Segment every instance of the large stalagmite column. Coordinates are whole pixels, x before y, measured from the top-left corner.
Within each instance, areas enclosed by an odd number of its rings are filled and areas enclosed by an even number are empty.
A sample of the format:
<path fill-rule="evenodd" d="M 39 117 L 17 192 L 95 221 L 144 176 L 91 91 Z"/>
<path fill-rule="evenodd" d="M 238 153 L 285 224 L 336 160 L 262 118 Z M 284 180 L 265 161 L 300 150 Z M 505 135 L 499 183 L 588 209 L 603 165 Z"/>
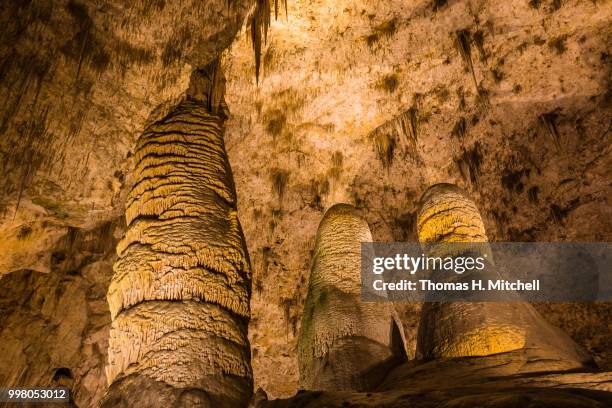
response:
<path fill-rule="evenodd" d="M 527 361 L 523 370 L 539 370 L 540 366 L 551 371 L 578 368 L 590 363 L 590 357 L 566 335 L 543 320 L 534 308 L 526 302 L 433 302 L 424 304 L 421 315 L 417 345 L 417 356 L 423 359 L 485 356 L 500 353 L 522 350 Z M 437 184 L 428 189 L 421 199 L 421 208 L 417 216 L 418 237 L 421 243 L 487 242 L 487 236 L 481 216 L 474 202 L 458 187 L 448 184 Z"/>
<path fill-rule="evenodd" d="M 298 343 L 298 357 L 301 389 L 312 390 L 361 391 L 371 389 L 379 383 L 390 368 L 400 363 L 405 357 L 402 327 L 395 317 L 393 305 L 389 303 L 363 303 L 360 298 L 360 243 L 373 241 L 367 222 L 360 217 L 352 206 L 340 203 L 330 208 L 324 216 L 318 228 L 308 290 Z"/>
<path fill-rule="evenodd" d="M 223 80 L 215 64 L 205 70 L 194 73 L 188 97 L 165 117 L 148 127 L 138 141 L 135 151 L 134 184 L 127 199 L 126 212 L 127 231 L 117 250 L 119 256 L 108 292 L 108 300 L 112 317 L 107 375 L 110 386 L 105 402 L 106 406 L 166 406 L 245 407 L 252 392 L 252 375 L 247 332 L 251 278 L 249 259 L 236 209 L 236 195 L 231 171 L 224 145 L 222 103 Z"/>

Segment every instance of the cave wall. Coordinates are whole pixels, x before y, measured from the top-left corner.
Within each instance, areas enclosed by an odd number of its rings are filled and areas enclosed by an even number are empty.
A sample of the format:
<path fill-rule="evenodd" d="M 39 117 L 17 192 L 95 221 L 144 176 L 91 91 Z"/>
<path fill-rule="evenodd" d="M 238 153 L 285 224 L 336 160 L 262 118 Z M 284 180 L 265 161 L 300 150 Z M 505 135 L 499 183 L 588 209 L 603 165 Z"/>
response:
<path fill-rule="evenodd" d="M 96 406 L 106 392 L 107 386 L 104 369 L 106 364 L 110 321 L 110 315 L 106 295 L 112 272 L 112 260 L 121 229 L 121 219 L 112 219 L 88 230 L 69 226 L 65 234 L 49 249 L 50 265 L 47 273 L 26 269 L 9 273 L 1 278 L 0 308 L 0 383 L 4 386 L 63 386 L 72 389 L 72 401 L 79 407 Z"/>

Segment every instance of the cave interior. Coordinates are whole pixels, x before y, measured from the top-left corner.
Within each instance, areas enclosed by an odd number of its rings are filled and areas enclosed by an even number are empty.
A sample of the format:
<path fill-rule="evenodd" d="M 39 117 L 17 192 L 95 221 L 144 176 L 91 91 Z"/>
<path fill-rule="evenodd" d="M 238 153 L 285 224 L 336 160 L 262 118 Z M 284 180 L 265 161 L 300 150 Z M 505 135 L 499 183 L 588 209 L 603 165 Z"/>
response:
<path fill-rule="evenodd" d="M 612 0 L 392 0 L 385 2 L 370 0 L 4 0 L 0 6 L 0 246 L 0 388 L 68 387 L 71 406 L 80 407 L 546 407 L 612 407 L 612 307 L 610 301 L 485 303 L 362 302 L 358 296 L 360 242 L 574 242 L 609 243 L 612 237 L 612 140 Z"/>

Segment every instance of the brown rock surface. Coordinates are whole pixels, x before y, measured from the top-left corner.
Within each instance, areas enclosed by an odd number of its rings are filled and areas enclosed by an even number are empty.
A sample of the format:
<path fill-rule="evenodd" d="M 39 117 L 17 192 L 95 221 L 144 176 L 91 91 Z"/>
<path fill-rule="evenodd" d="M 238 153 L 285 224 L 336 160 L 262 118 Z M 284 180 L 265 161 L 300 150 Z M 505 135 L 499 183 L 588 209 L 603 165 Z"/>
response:
<path fill-rule="evenodd" d="M 255 380 L 271 397 L 292 395 L 297 388 L 296 337 L 308 283 L 308 271 L 317 226 L 325 209 L 340 201 L 356 205 L 369 224 L 375 241 L 415 241 L 414 220 L 419 196 L 433 183 L 450 182 L 465 188 L 476 201 L 491 241 L 609 241 L 612 237 L 609 176 L 612 161 L 609 46 L 611 35 L 612 8 L 604 2 L 566 1 L 392 2 L 319 0 L 289 2 L 289 16 L 273 21 L 262 59 L 262 76 L 256 88 L 250 45 L 241 34 L 227 54 L 228 82 L 226 97 L 231 113 L 225 137 L 239 195 L 239 210 L 254 270 L 253 318 L 250 329 Z M 535 305 L 551 320 L 589 349 L 602 366 L 610 365 L 611 304 L 567 304 Z M 408 342 L 414 347 L 418 305 L 399 304 Z M 479 94 L 459 44 L 468 45 Z"/>
<path fill-rule="evenodd" d="M 325 407 L 360 407 L 394 408 L 405 407 L 430 408 L 437 407 L 455 408 L 464 407 L 482 407 L 509 408 L 519 406 L 542 407 L 608 407 L 612 402 L 612 376 L 609 372 L 603 373 L 545 373 L 525 375 L 518 372 L 525 362 L 525 355 L 519 351 L 514 353 L 485 357 L 431 362 L 418 365 L 407 364 L 394 370 L 377 391 L 365 393 L 333 392 L 302 392 L 289 399 L 269 401 L 263 400 L 254 408 L 286 408 L 299 406 L 304 408 Z"/>
<path fill-rule="evenodd" d="M 608 1 L 402 1 L 293 0 L 272 24 L 263 50 L 260 83 L 255 85 L 253 50 L 243 28 L 224 57 L 230 117 L 226 125 L 226 143 L 238 194 L 239 212 L 252 262 L 254 283 L 250 329 L 255 387 L 263 387 L 271 398 L 294 395 L 298 382 L 296 343 L 308 282 L 308 273 L 316 229 L 325 209 L 338 202 L 350 202 L 362 212 L 376 241 L 415 240 L 414 221 L 418 198 L 431 183 L 452 182 L 468 190 L 481 211 L 491 241 L 610 241 L 612 234 L 610 198 L 610 49 L 612 10 Z M 122 235 L 125 198 L 131 183 L 132 150 L 145 125 L 165 113 L 185 92 L 192 67 L 204 65 L 235 38 L 251 1 L 77 1 L 11 0 L 0 5 L 0 93 L 3 97 L 0 118 L 0 208 L 0 274 L 1 278 L 0 359 L 0 382 L 29 385 L 71 380 L 78 406 L 94 406 L 103 393 L 108 313 L 104 296 L 115 257 L 113 250 L 58 250 L 73 232 L 98 231 L 111 220 L 113 241 Z M 541 304 L 534 305 L 546 318 L 588 349 L 602 367 L 611 367 L 611 304 Z M 414 346 L 419 305 L 399 304 L 408 344 Z M 97 232 L 89 240 L 106 248 L 105 234 Z"/>
<path fill-rule="evenodd" d="M 0 306 L 0 383 L 3 387 L 14 386 L 26 387 L 67 386 L 73 391 L 72 400 L 78 406 L 95 406 L 107 390 L 104 369 L 106 362 L 110 317 L 106 294 L 112 272 L 112 261 L 117 240 L 114 236 L 117 222 L 106 222 L 93 229 L 87 230 L 72 227 L 66 228 L 64 236 L 50 249 L 50 272 L 44 273 L 33 270 L 19 270 L 4 276 L 1 281 Z"/>

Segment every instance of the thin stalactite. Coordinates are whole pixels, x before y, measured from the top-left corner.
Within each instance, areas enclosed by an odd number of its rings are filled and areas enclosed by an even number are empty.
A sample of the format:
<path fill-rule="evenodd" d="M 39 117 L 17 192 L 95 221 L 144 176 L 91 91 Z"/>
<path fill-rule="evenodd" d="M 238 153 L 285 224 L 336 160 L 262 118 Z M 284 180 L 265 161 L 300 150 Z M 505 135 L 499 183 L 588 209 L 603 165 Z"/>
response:
<path fill-rule="evenodd" d="M 262 39 L 263 34 L 263 45 L 267 44 L 267 36 L 271 21 L 271 0 L 257 0 L 254 10 L 248 20 L 247 28 L 250 32 L 255 58 L 256 83 L 259 83 L 259 78 L 261 63 Z M 275 19 L 278 19 L 279 0 L 274 0 L 274 9 Z M 284 0 L 284 6 L 287 18 L 288 14 L 287 0 Z"/>

